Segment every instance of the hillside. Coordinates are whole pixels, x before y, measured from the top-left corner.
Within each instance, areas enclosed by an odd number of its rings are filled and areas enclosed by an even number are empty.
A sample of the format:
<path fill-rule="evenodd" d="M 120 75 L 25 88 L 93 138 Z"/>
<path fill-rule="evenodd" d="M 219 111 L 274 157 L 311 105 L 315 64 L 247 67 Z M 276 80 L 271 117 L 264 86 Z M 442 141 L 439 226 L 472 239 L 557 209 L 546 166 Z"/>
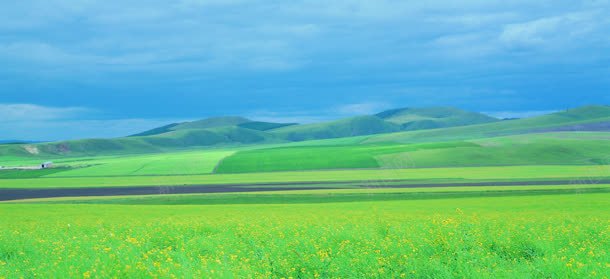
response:
<path fill-rule="evenodd" d="M 189 122 L 175 123 L 156 128 L 136 134 L 130 136 L 130 137 L 141 136 L 146 136 L 157 135 L 167 133 L 178 130 L 197 129 L 205 129 L 228 126 L 234 126 L 249 122 L 251 121 L 242 117 L 214 117 L 196 121 Z"/>
<path fill-rule="evenodd" d="M 365 135 L 396 132 L 400 130 L 400 126 L 386 121 L 376 116 L 360 116 L 356 117 L 329 122 L 301 125 L 290 126 L 273 130 L 270 132 L 281 138 L 291 141 L 298 141 L 356 136 Z"/>
<path fill-rule="evenodd" d="M 407 108 L 388 110 L 375 115 L 389 122 L 397 124 L 401 126 L 401 130 L 406 131 L 414 130 L 431 129 L 478 124 L 494 122 L 500 121 L 498 119 L 479 113 L 466 111 L 455 108 L 447 107 L 433 107 L 429 108 Z"/>
<path fill-rule="evenodd" d="M 205 129 L 188 129 L 172 131 L 164 133 L 145 136 L 135 136 L 111 139 L 89 139 L 65 141 L 30 145 L 11 145 L 10 148 L 0 147 L 0 154 L 24 156 L 31 156 L 44 155 L 48 156 L 61 155 L 68 155 L 72 156 L 139 153 L 161 152 L 169 150 L 197 147 L 226 146 L 267 143 L 279 143 L 284 141 L 265 132 L 233 126 Z"/>
<path fill-rule="evenodd" d="M 550 114 L 528 118 L 495 122 L 483 124 L 428 130 L 411 131 L 382 135 L 378 135 L 370 138 L 365 141 L 369 143 L 380 142 L 402 142 L 400 143 L 419 142 L 449 141 L 493 137 L 546 132 L 570 130 L 570 128 L 580 127 L 579 131 L 610 131 L 610 106 L 587 106 Z"/>
<path fill-rule="evenodd" d="M 501 166 L 534 165 L 597 165 L 601 167 L 591 167 L 591 173 L 606 173 L 610 158 L 610 133 L 544 133 L 461 141 L 408 144 L 343 144 L 339 142 L 335 144 L 328 143 L 317 146 L 287 146 L 239 151 L 223 159 L 216 168 L 216 173 L 236 173 L 305 170 L 382 168 L 387 169 L 410 168 Z"/>
<path fill-rule="evenodd" d="M 89 139 L 65 141 L 47 143 L 0 145 L 0 156 L 18 156 L 41 157 L 140 153 L 161 152 L 174 149 L 280 143 L 367 136 L 361 139 L 362 143 L 372 143 L 389 142 L 408 143 L 468 140 L 472 139 L 534 133 L 561 131 L 610 131 L 610 106 L 588 106 L 546 115 L 523 119 L 501 121 L 482 114 L 444 107 L 415 109 L 411 108 L 391 110 L 372 115 L 354 117 L 327 122 L 309 124 L 277 123 L 254 121 L 241 117 L 216 117 L 190 122 L 174 123 L 123 138 L 105 139 Z"/>

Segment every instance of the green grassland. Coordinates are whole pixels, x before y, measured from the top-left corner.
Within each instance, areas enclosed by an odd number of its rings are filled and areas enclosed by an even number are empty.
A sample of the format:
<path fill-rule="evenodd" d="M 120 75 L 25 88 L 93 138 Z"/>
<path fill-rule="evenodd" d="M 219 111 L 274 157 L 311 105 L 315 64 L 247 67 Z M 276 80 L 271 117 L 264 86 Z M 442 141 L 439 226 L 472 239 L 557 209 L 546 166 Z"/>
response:
<path fill-rule="evenodd" d="M 71 197 L 51 198 L 9 201 L 4 203 L 34 203 L 57 204 L 112 204 L 135 205 L 207 205 L 230 204 L 284 204 L 357 202 L 413 200 L 455 199 L 464 198 L 497 197 L 526 196 L 583 194 L 598 193 L 610 193 L 610 184 L 583 184 L 579 185 L 493 186 L 410 188 L 369 188 L 296 190 L 249 192 L 202 194 L 148 195 L 93 197 Z"/>
<path fill-rule="evenodd" d="M 475 144 L 464 142 L 452 143 L 418 144 L 408 145 L 387 144 L 371 145 L 342 145 L 320 146 L 280 147 L 265 149 L 259 149 L 242 151 L 234 156 L 230 156 L 221 161 L 217 169 L 217 173 L 261 172 L 272 171 L 307 170 L 332 169 L 369 168 L 376 168 L 381 166 L 374 157 L 379 155 L 420 150 L 425 149 L 440 149 L 477 146 Z"/>
<path fill-rule="evenodd" d="M 389 122 L 401 125 L 401 130 L 416 130 L 431 129 L 478 124 L 494 122 L 500 121 L 498 119 L 479 113 L 464 111 L 459 109 L 448 107 L 434 107 L 430 108 L 410 108 L 396 109 L 385 111 L 375 115 Z"/>
<path fill-rule="evenodd" d="M 98 176 L 119 176 L 134 175 L 138 176 L 157 175 L 180 175 L 203 174 L 211 173 L 219 161 L 225 157 L 232 154 L 234 151 L 192 151 L 188 152 L 165 153 L 146 155 L 126 156 L 104 159 L 95 159 L 88 161 L 73 161 L 65 164 L 77 168 L 45 176 L 47 177 L 75 177 Z"/>
<path fill-rule="evenodd" d="M 0 171 L 0 178 L 16 178 L 29 176 L 34 177 L 51 177 L 126 176 L 171 175 L 207 174 L 212 172 L 220 160 L 235 152 L 235 150 L 217 149 L 213 150 L 198 150 L 162 153 L 106 156 L 64 157 L 52 158 L 55 165 L 55 169 L 39 170 L 6 170 Z M 27 166 L 40 164 L 41 160 L 34 160 L 27 157 L 19 159 L 15 158 L 7 162 L 6 166 Z"/>
<path fill-rule="evenodd" d="M 465 278 L 608 278 L 610 271 L 610 185 L 605 184 L 610 177 L 610 133 L 596 130 L 596 125 L 610 121 L 610 107 L 592 106 L 528 119 L 501 121 L 484 115 L 445 108 L 391 110 L 379 114 L 306 125 L 258 122 L 239 117 L 222 117 L 168 125 L 123 138 L 79 140 L 53 143 L 0 145 L 0 166 L 32 166 L 51 159 L 56 168 L 41 170 L 0 170 L 0 189 L 22 189 L 141 186 L 222 185 L 253 190 L 259 183 L 277 187 L 288 185 L 299 190 L 238 193 L 33 199 L 0 203 L 0 278 L 116 277 L 205 278 Z M 510 182 L 515 186 L 464 187 L 476 182 Z M 413 188 L 393 188 L 439 183 L 459 183 L 453 187 Z M 591 132 L 559 132 L 581 127 Z M 550 185 L 526 185 L 538 182 Z M 325 189 L 306 190 L 313 186 Z"/>
<path fill-rule="evenodd" d="M 492 137 L 568 130 L 583 131 L 592 131 L 607 130 L 610 119 L 610 106 L 588 106 L 531 118 L 503 121 L 479 113 L 463 111 L 455 108 L 429 108 L 388 110 L 375 115 L 365 115 L 325 122 L 309 124 L 274 123 L 254 121 L 241 117 L 217 117 L 196 121 L 170 124 L 127 137 L 108 139 L 88 139 L 32 144 L 14 144 L 0 145 L 0 156 L 12 156 L 36 158 L 40 159 L 51 156 L 93 156 L 164 152 L 190 148 L 231 147 L 250 145 L 271 144 L 361 136 L 370 136 L 363 143 L 383 143 L 394 142 L 401 143 L 450 142 Z"/>
<path fill-rule="evenodd" d="M 363 181 L 388 180 L 443 180 L 447 181 L 509 179 L 550 179 L 555 178 L 570 179 L 610 177 L 610 133 L 598 132 L 556 132 L 449 142 L 405 144 L 397 143 L 367 143 L 372 139 L 386 135 L 354 137 L 301 142 L 297 143 L 259 145 L 247 147 L 216 149 L 199 149 L 147 154 L 130 154 L 105 156 L 51 157 L 58 168 L 52 170 L 0 171 L 0 187 L 7 188 L 16 187 L 41 188 L 45 187 L 116 186 L 177 185 L 318 181 L 323 182 L 352 180 Z M 13 166 L 38 165 L 41 161 L 27 157 L 2 157 L 2 165 Z"/>
<path fill-rule="evenodd" d="M 455 127 L 451 127 L 440 129 L 409 131 L 376 136 L 369 139 L 368 142 L 372 143 L 379 142 L 396 142 L 405 143 L 424 142 L 465 140 L 532 133 L 537 132 L 546 132 L 568 126 L 598 123 L 606 123 L 610 121 L 610 107 L 606 106 L 589 106 L 541 116 L 521 119 Z"/>
<path fill-rule="evenodd" d="M 0 188 L 54 188 L 99 187 L 144 186 L 177 185 L 236 184 L 269 183 L 329 182 L 357 181 L 369 183 L 375 185 L 395 180 L 413 184 L 424 184 L 434 182 L 460 182 L 464 183 L 482 181 L 522 181 L 545 180 L 570 180 L 577 184 L 581 181 L 598 181 L 610 177 L 609 166 L 588 165 L 582 166 L 555 166 L 523 166 L 489 167 L 435 168 L 409 169 L 384 169 L 309 171 L 296 171 L 232 174 L 153 176 L 121 176 L 102 178 L 93 176 L 83 177 L 43 177 L 27 179 L 1 179 Z"/>
<path fill-rule="evenodd" d="M 491 197 L 472 197 L 345 202 L 269 204 L 166 205 L 155 203 L 145 205 L 71 204 L 0 204 L 0 278 L 31 278 L 82 277 L 86 278 L 131 277 L 194 278 L 213 277 L 282 278 L 367 278 L 605 278 L 610 267 L 610 193 L 571 193 L 561 194 Z"/>
<path fill-rule="evenodd" d="M 400 126 L 396 124 L 387 121 L 375 116 L 359 116 L 356 117 L 329 122 L 292 126 L 285 127 L 273 130 L 272 133 L 286 139 L 293 141 L 299 141 L 321 139 L 335 138 L 356 136 L 383 133 L 388 133 L 400 131 Z"/>
<path fill-rule="evenodd" d="M 599 137 L 603 133 L 594 133 L 597 137 L 584 133 L 572 134 L 574 133 L 550 133 L 483 139 L 470 141 L 418 144 L 360 144 L 334 145 L 327 140 L 325 145 L 304 145 L 240 151 L 222 160 L 217 168 L 217 173 L 261 172 L 276 171 L 364 168 L 411 168 L 524 165 L 603 165 L 610 164 L 610 141 Z M 365 141 L 376 138 L 368 137 Z"/>

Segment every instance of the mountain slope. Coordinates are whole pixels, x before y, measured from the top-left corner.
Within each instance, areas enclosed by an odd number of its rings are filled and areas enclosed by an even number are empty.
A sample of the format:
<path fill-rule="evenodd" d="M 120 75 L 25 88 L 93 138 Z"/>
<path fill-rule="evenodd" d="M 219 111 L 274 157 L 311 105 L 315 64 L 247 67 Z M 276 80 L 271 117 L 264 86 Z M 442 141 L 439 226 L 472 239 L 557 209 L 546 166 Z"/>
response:
<path fill-rule="evenodd" d="M 129 136 L 129 137 L 148 136 L 157 135 L 167 133 L 178 130 L 197 129 L 204 129 L 220 127 L 229 126 L 233 126 L 238 125 L 249 122 L 251 121 L 247 119 L 242 117 L 234 117 L 230 116 L 228 117 L 216 117 L 208 118 L 196 121 L 178 123 L 174 123 L 160 127 L 149 130 Z"/>
<path fill-rule="evenodd" d="M 252 121 L 242 117 L 230 116 L 227 117 L 214 117 L 196 121 L 188 122 L 181 123 L 173 127 L 172 130 L 200 129 L 204 129 L 221 127 L 230 126 L 235 126 L 244 123 Z"/>
<path fill-rule="evenodd" d="M 174 127 L 180 124 L 178 123 L 173 123 L 171 124 L 149 130 L 139 133 L 128 136 L 129 137 L 147 136 L 154 135 L 162 134 L 164 133 L 171 132 Z"/>
<path fill-rule="evenodd" d="M 33 157 L 56 156 L 65 156 L 160 152 L 167 150 L 197 147 L 230 146 L 248 144 L 262 144 L 351 137 L 368 135 L 370 137 L 361 139 L 361 143 L 394 142 L 409 143 L 443 141 L 456 141 L 470 139 L 555 131 L 610 131 L 610 106 L 588 106 L 546 115 L 523 119 L 502 121 L 480 114 L 449 108 L 401 109 L 386 111 L 376 115 L 360 116 L 328 122 L 301 125 L 252 121 L 241 117 L 222 117 L 210 118 L 197 121 L 171 124 L 127 137 L 110 139 L 89 139 L 33 144 L 0 145 L 0 156 L 28 156 Z"/>
<path fill-rule="evenodd" d="M 256 130 L 261 131 L 265 131 L 289 126 L 298 125 L 297 123 L 276 123 L 268 122 L 254 121 L 250 121 L 252 122 L 247 122 L 236 125 L 243 128 L 244 128 Z"/>
<path fill-rule="evenodd" d="M 320 139 L 334 138 L 385 133 L 400 131 L 400 126 L 386 121 L 376 116 L 360 116 L 329 122 L 290 126 L 269 131 L 281 138 L 291 141 L 298 141 Z"/>
<path fill-rule="evenodd" d="M 375 115 L 387 121 L 400 125 L 402 130 L 407 131 L 413 130 L 432 129 L 457 126 L 461 126 L 485 123 L 496 122 L 500 120 L 480 113 L 466 111 L 455 108 L 447 107 L 432 107 L 430 108 L 407 108 L 388 110 Z"/>
<path fill-rule="evenodd" d="M 604 123 L 610 123 L 610 106 L 587 106 L 535 117 L 482 124 L 431 130 L 412 131 L 383 135 L 378 135 L 370 138 L 364 142 L 417 142 L 448 141 L 481 138 L 553 131 L 559 131 L 564 128 L 576 125 L 581 125 L 581 127 L 596 126 L 604 127 Z M 598 131 L 601 129 L 593 129 L 591 131 Z M 583 128 L 582 131 L 589 131 Z"/>

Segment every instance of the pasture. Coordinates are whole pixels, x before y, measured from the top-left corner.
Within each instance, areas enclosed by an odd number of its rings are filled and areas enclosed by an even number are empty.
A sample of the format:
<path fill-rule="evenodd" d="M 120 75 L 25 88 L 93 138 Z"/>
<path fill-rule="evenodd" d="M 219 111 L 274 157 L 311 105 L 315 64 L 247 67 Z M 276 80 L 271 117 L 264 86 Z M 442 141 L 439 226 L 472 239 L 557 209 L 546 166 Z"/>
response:
<path fill-rule="evenodd" d="M 39 158 L 12 156 L 3 161 L 6 166 L 37 164 L 41 160 L 53 160 L 57 168 L 32 171 L 0 170 L 0 189 L 41 190 L 48 189 L 114 187 L 103 191 L 136 186 L 234 187 L 253 190 L 261 184 L 275 190 L 288 185 L 294 190 L 240 193 L 91 197 L 68 197 L 0 202 L 0 278 L 65 277 L 102 278 L 112 277 L 219 278 L 459 278 L 464 277 L 493 278 L 607 278 L 610 273 L 610 171 L 607 133 L 546 133 L 443 142 L 406 143 L 374 140 L 388 135 L 366 136 L 282 144 L 278 143 L 235 148 L 179 150 L 161 153 Z M 472 187 L 477 182 L 495 186 Z"/>
<path fill-rule="evenodd" d="M 154 276 L 168 278 L 218 277 L 291 278 L 359 278 L 363 277 L 420 278 L 488 277 L 503 278 L 605 278 L 610 268 L 610 193 L 571 193 L 510 197 L 473 197 L 346 202 L 319 202 L 275 204 L 257 203 L 251 204 L 183 205 L 166 205 L 158 201 L 152 205 L 69 204 L 69 199 L 53 204 L 34 204 L 26 203 L 0 204 L 0 277 L 13 278 L 26 277 L 147 277 Z"/>
<path fill-rule="evenodd" d="M 97 187 L 148 186 L 207 185 L 277 183 L 338 182 L 352 181 L 364 183 L 373 187 L 379 187 L 396 182 L 416 184 L 423 184 L 435 182 L 456 182 L 465 183 L 483 181 L 530 181 L 563 180 L 572 184 L 595 183 L 610 178 L 609 167 L 604 165 L 586 165 L 584 166 L 523 166 L 489 167 L 435 168 L 409 169 L 330 170 L 326 171 L 298 171 L 200 175 L 148 176 L 84 177 L 50 177 L 1 179 L 0 188 L 64 188 Z"/>
<path fill-rule="evenodd" d="M 610 141 L 600 133 L 584 133 L 577 135 L 562 133 L 550 133 L 548 134 L 502 137 L 463 141 L 433 143 L 403 144 L 390 142 L 373 144 L 340 144 L 343 142 L 319 142 L 320 145 L 308 145 L 265 148 L 239 151 L 221 161 L 217 168 L 217 173 L 262 172 L 273 171 L 366 168 L 425 168 L 448 167 L 505 166 L 531 165 L 610 165 Z M 382 136 L 370 136 L 365 142 L 374 139 Z"/>

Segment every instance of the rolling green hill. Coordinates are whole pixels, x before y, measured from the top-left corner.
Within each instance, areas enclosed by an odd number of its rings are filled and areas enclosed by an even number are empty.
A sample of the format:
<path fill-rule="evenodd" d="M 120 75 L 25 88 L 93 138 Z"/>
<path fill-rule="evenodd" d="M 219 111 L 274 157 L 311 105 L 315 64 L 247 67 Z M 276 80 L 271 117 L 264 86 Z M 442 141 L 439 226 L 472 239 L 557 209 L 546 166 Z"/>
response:
<path fill-rule="evenodd" d="M 109 139 L 91 139 L 77 140 L 20 146 L 13 146 L 9 149 L 7 148 L 0 148 L 0 153 L 14 154 L 34 156 L 35 155 L 69 155 L 73 156 L 115 154 L 144 153 L 159 152 L 184 148 L 193 147 L 228 146 L 247 144 L 272 143 L 285 142 L 273 135 L 260 131 L 232 126 L 204 129 L 185 129 L 172 131 L 160 134 L 145 136 L 135 136 L 123 138 Z"/>
<path fill-rule="evenodd" d="M 262 172 L 275 171 L 316 170 L 324 169 L 405 168 L 504 166 L 529 165 L 586 165 L 599 166 L 591 169 L 592 172 L 607 173 L 610 169 L 610 133 L 564 133 L 529 134 L 524 135 L 463 141 L 407 144 L 365 144 L 334 144 L 328 143 L 317 146 L 293 146 L 239 151 L 221 161 L 215 171 L 219 173 Z"/>
<path fill-rule="evenodd" d="M 269 122 L 253 121 L 249 121 L 251 122 L 247 122 L 236 125 L 243 128 L 244 128 L 262 131 L 265 131 L 289 126 L 298 125 L 297 123 L 275 123 Z"/>
<path fill-rule="evenodd" d="M 400 130 L 400 126 L 386 121 L 376 116 L 360 116 L 352 118 L 343 119 L 336 121 L 311 124 L 290 126 L 273 130 L 270 132 L 280 137 L 292 141 L 298 141 L 346 137 L 395 132 Z"/>
<path fill-rule="evenodd" d="M 228 116 L 230 117 L 214 117 L 196 121 L 181 123 L 172 128 L 172 130 L 200 129 L 204 129 L 222 127 L 230 126 L 234 126 L 251 121 L 245 118 L 241 117 Z"/>
<path fill-rule="evenodd" d="M 464 126 L 439 129 L 411 131 L 390 134 L 378 135 L 371 137 L 364 141 L 369 143 L 388 142 L 410 143 L 421 142 L 450 141 L 482 138 L 544 132 L 561 131 L 566 127 L 582 127 L 581 131 L 610 131 L 610 127 L 606 126 L 610 121 L 610 106 L 587 106 L 535 117 Z"/>
<path fill-rule="evenodd" d="M 146 136 L 157 135 L 179 130 L 200 129 L 205 129 L 221 127 L 230 126 L 235 126 L 246 123 L 251 121 L 247 119 L 242 117 L 234 117 L 230 116 L 228 117 L 214 117 L 196 121 L 189 122 L 175 123 L 145 131 L 137 134 L 131 135 L 131 137 L 138 136 Z"/>
<path fill-rule="evenodd" d="M 500 121 L 498 119 L 479 113 L 466 111 L 455 108 L 447 107 L 433 107 L 429 108 L 408 108 L 388 110 L 375 115 L 389 122 L 401 125 L 401 129 L 406 131 L 415 130 L 432 129 L 448 127 L 469 125 L 494 122 Z"/>
<path fill-rule="evenodd" d="M 501 121 L 482 114 L 444 107 L 414 109 L 413 108 L 390 110 L 375 115 L 361 116 L 327 122 L 300 125 L 287 123 L 277 123 L 254 121 L 241 117 L 216 117 L 196 121 L 170 124 L 127 137 L 110 139 L 89 139 L 33 144 L 0 145 L 0 156 L 6 157 L 11 156 L 42 158 L 57 156 L 70 156 L 147 153 L 189 148 L 264 144 L 334 139 L 361 136 L 358 140 L 365 144 L 388 143 L 411 143 L 460 141 L 481 138 L 559 131 L 610 131 L 610 106 L 588 106 L 542 116 L 522 119 Z"/>

